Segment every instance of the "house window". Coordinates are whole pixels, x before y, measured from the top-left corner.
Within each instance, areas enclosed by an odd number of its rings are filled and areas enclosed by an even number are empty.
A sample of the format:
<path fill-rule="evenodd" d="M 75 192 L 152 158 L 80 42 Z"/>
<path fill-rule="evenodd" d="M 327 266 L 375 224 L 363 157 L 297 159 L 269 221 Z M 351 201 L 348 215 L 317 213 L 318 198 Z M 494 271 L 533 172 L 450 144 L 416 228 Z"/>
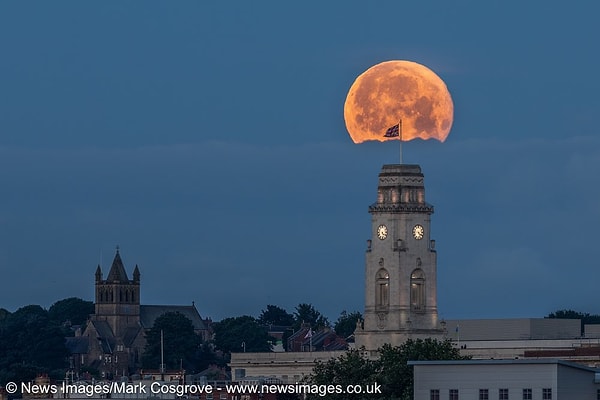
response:
<path fill-rule="evenodd" d="M 384 269 L 380 269 L 377 273 L 376 278 L 376 305 L 380 307 L 384 307 L 389 305 L 389 276 L 388 272 Z"/>
<path fill-rule="evenodd" d="M 552 398 L 552 389 L 550 388 L 543 388 L 542 391 L 542 399 L 545 400 L 551 400 Z"/>
<path fill-rule="evenodd" d="M 508 400 L 509 398 L 509 394 L 508 389 L 499 389 L 499 400 Z"/>
<path fill-rule="evenodd" d="M 411 308 L 414 310 L 423 310 L 425 301 L 424 300 L 424 295 L 425 277 L 424 272 L 420 269 L 415 269 L 411 275 Z"/>
<path fill-rule="evenodd" d="M 450 389 L 449 392 L 449 400 L 458 400 L 459 398 L 458 393 L 458 389 Z"/>
<path fill-rule="evenodd" d="M 489 390 L 487 389 L 479 389 L 479 400 L 489 400 Z"/>
<path fill-rule="evenodd" d="M 431 389 L 430 392 L 430 400 L 440 400 L 440 393 L 439 389 Z"/>
<path fill-rule="evenodd" d="M 532 389 L 528 388 L 524 388 L 526 389 L 523 389 L 523 395 L 522 399 L 525 400 L 532 400 Z"/>

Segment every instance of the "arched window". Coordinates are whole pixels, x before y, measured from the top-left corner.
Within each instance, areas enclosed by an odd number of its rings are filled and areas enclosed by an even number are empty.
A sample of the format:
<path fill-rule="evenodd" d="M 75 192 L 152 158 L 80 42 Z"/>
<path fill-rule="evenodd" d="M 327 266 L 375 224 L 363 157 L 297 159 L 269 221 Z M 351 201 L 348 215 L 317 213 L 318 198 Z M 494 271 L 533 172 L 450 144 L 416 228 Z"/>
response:
<path fill-rule="evenodd" d="M 385 307 L 389 306 L 389 275 L 387 271 L 382 268 L 377 272 L 376 279 L 376 307 Z"/>
<path fill-rule="evenodd" d="M 415 269 L 411 275 L 410 289 L 411 297 L 411 308 L 414 310 L 424 310 L 425 304 L 425 277 L 424 272 L 420 269 Z"/>

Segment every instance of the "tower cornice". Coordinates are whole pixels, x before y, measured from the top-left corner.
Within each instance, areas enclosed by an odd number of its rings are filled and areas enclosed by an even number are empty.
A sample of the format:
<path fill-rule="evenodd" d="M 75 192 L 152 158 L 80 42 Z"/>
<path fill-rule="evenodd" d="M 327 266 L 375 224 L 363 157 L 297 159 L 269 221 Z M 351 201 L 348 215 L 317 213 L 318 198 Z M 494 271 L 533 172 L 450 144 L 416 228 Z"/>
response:
<path fill-rule="evenodd" d="M 369 206 L 369 213 L 420 213 L 433 214 L 434 212 L 434 206 L 428 203 L 420 204 L 401 203 L 391 204 L 384 204 L 374 203 Z"/>

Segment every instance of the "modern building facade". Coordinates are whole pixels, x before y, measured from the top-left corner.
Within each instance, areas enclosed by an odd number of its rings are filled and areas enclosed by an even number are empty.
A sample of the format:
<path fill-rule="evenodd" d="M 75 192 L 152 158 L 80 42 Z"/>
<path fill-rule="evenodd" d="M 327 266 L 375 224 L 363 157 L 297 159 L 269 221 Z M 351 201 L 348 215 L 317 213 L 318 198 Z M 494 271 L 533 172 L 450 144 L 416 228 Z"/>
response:
<path fill-rule="evenodd" d="M 414 400 L 493 400 L 594 400 L 600 398 L 600 381 L 597 370 L 573 363 L 557 360 L 471 360 L 449 361 L 409 361 L 414 368 Z"/>

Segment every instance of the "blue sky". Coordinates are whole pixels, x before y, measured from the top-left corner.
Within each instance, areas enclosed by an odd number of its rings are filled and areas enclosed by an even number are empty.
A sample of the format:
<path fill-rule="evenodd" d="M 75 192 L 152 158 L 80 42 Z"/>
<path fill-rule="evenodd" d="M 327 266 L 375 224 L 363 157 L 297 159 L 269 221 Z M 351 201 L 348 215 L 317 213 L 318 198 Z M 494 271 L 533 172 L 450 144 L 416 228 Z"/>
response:
<path fill-rule="evenodd" d="M 367 206 L 376 200 L 377 175 L 382 164 L 398 162 L 398 143 L 353 144 L 344 127 L 343 102 L 354 79 L 371 66 L 386 60 L 401 59 L 424 63 L 446 82 L 455 106 L 455 122 L 446 143 L 415 140 L 404 145 L 404 162 L 421 164 L 426 177 L 427 200 L 435 206 L 431 229 L 438 253 L 438 308 L 443 318 L 541 317 L 561 307 L 599 314 L 596 293 L 600 273 L 598 257 L 600 142 L 597 119 L 600 108 L 600 53 L 595 49 L 600 32 L 598 2 L 443 2 L 353 1 L 315 2 L 155 2 L 0 2 L 0 306 L 12 310 L 28 304 L 49 305 L 71 295 L 93 300 L 94 271 L 99 262 L 107 273 L 117 244 L 129 274 L 138 263 L 142 274 L 142 302 L 146 304 L 196 304 L 202 315 L 215 319 L 246 314 L 256 315 L 270 303 L 292 310 L 300 302 L 309 302 L 334 321 L 342 310 L 364 309 L 364 249 L 371 230 Z"/>

